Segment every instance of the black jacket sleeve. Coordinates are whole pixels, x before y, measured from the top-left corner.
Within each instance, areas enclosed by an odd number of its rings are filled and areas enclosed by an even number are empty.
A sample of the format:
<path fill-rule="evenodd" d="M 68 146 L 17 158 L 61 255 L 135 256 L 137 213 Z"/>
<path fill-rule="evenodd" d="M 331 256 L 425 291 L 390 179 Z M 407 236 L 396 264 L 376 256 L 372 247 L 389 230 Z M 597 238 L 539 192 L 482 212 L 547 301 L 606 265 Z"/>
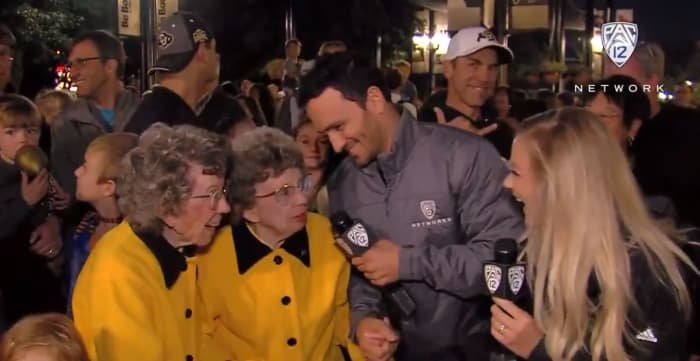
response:
<path fill-rule="evenodd" d="M 659 282 L 651 270 L 641 252 L 633 251 L 631 257 L 633 288 L 637 309 L 633 309 L 629 316 L 632 334 L 635 339 L 635 345 L 626 344 L 626 350 L 632 360 L 639 361 L 674 361 L 688 359 L 688 344 L 687 336 L 688 328 L 683 315 L 668 287 Z M 543 339 L 531 354 L 527 361 L 548 361 L 552 358 L 546 354 Z M 592 360 L 591 354 L 581 349 L 574 358 L 575 361 L 585 361 Z M 690 340 L 691 345 L 694 340 Z"/>
<path fill-rule="evenodd" d="M 527 361 L 550 361 L 551 359 L 547 353 L 545 347 L 544 343 L 544 339 L 541 339 L 540 341 L 527 359 Z"/>
<path fill-rule="evenodd" d="M 21 195 L 20 184 L 15 185 L 0 186 L 0 215 L 2 215 L 2 226 L 0 226 L 0 239 L 9 237 L 16 233 L 20 225 L 25 221 L 32 211 L 32 207 L 25 202 Z"/>

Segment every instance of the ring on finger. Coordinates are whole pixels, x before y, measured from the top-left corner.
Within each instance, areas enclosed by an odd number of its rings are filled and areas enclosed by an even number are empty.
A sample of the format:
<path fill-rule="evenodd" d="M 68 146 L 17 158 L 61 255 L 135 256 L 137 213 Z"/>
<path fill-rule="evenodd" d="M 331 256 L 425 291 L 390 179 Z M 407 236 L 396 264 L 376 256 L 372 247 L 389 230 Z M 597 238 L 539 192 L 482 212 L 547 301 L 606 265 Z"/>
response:
<path fill-rule="evenodd" d="M 504 331 L 506 326 L 504 325 L 506 324 L 501 324 L 499 328 L 498 327 L 498 332 L 502 334 L 503 334 Z"/>

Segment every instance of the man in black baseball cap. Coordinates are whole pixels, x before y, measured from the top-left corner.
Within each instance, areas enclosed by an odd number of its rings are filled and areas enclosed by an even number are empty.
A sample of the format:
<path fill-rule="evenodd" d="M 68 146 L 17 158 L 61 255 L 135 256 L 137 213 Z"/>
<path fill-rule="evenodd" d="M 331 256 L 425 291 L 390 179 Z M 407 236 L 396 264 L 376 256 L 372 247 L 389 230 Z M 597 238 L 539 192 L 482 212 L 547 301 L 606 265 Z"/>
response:
<path fill-rule="evenodd" d="M 160 83 L 153 87 L 152 91 L 146 95 L 127 126 L 126 131 L 140 134 L 157 121 L 171 125 L 185 124 L 204 126 L 205 122 L 197 117 L 195 110 L 199 102 L 206 96 L 212 82 L 217 82 L 219 75 L 219 58 L 216 48 L 216 41 L 212 30 L 202 19 L 192 13 L 183 11 L 175 13 L 164 20 L 159 27 L 158 40 L 158 53 L 155 65 L 149 72 L 156 73 Z"/>

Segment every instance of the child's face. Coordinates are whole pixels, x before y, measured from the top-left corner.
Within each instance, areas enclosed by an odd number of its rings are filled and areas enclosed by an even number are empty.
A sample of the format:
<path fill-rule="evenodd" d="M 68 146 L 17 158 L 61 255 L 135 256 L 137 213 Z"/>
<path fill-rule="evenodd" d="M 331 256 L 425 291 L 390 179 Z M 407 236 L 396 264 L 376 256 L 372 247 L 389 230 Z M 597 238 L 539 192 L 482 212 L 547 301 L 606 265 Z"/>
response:
<path fill-rule="evenodd" d="M 30 126 L 6 127 L 0 125 L 0 155 L 6 162 L 14 163 L 14 158 L 18 149 L 27 144 L 35 146 L 38 146 L 40 133 L 40 126 Z"/>
<path fill-rule="evenodd" d="M 54 119 L 62 110 L 62 106 L 61 102 L 58 98 L 54 97 L 51 97 L 44 99 L 36 104 L 43 116 L 47 123 L 51 125 Z"/>
<path fill-rule="evenodd" d="M 76 198 L 81 201 L 88 202 L 93 202 L 113 196 L 115 187 L 113 181 L 101 181 L 100 178 L 103 171 L 103 153 L 99 151 L 87 151 L 85 157 L 84 163 L 80 167 L 76 169 L 74 173 L 77 179 L 76 194 Z"/>

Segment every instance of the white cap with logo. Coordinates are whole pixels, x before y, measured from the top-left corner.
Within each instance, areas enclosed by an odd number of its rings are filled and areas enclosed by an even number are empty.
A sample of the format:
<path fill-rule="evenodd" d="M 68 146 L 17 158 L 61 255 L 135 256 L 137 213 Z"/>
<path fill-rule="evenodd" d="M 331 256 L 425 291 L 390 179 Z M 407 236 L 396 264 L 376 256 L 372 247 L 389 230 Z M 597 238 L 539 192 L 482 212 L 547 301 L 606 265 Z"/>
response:
<path fill-rule="evenodd" d="M 511 63 L 514 57 L 513 52 L 507 47 L 501 44 L 493 33 L 489 30 L 483 27 L 470 27 L 461 30 L 451 38 L 446 54 L 441 58 L 444 60 L 450 60 L 469 55 L 486 48 L 490 47 L 497 51 L 499 60 L 499 64 L 504 64 Z"/>

